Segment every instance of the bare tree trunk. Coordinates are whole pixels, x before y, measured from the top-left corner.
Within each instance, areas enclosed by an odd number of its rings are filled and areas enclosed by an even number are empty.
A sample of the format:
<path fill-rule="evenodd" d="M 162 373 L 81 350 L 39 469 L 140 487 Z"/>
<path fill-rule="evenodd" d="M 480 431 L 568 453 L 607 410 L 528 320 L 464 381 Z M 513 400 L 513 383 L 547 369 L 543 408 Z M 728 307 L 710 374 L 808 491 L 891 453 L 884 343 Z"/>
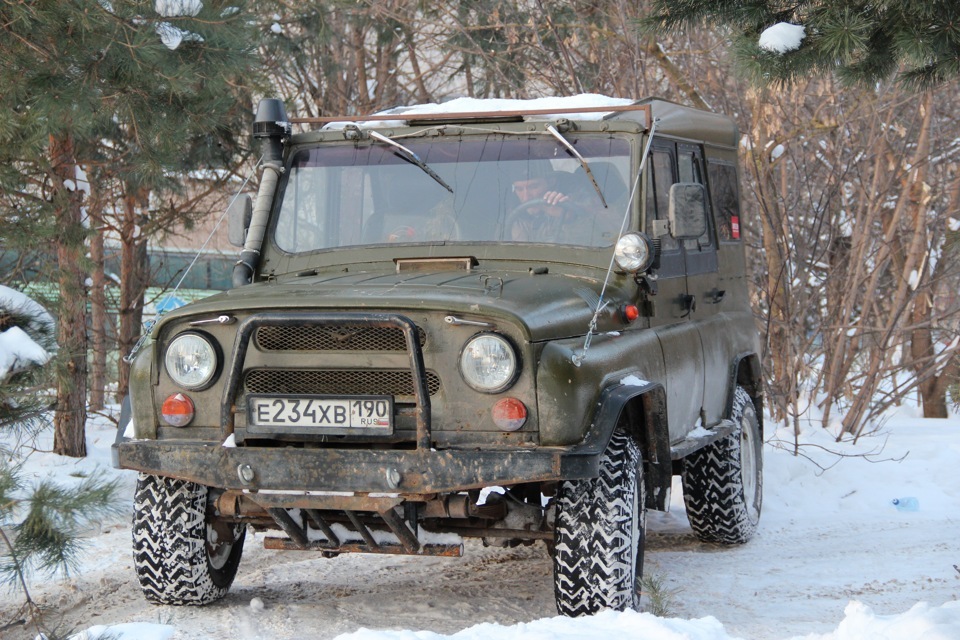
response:
<path fill-rule="evenodd" d="M 713 109 L 706 101 L 697 89 L 688 82 L 686 74 L 665 52 L 659 42 L 651 39 L 647 46 L 647 52 L 656 59 L 665 74 L 681 93 L 685 94 L 694 106 L 704 110 L 713 111 Z"/>
<path fill-rule="evenodd" d="M 921 397 L 924 417 L 933 418 L 949 418 L 946 393 L 950 385 L 960 377 L 960 358 L 956 349 L 950 354 L 937 355 L 934 345 L 933 331 L 939 312 L 934 299 L 935 287 L 955 295 L 960 279 L 960 270 L 957 265 L 960 254 L 960 242 L 954 240 L 945 243 L 942 254 L 931 272 L 931 289 L 914 298 L 911 319 L 910 349 L 913 359 L 913 369 L 919 379 L 918 388 Z M 951 190 L 949 211 L 955 215 L 960 209 L 960 179 L 955 179 Z"/>
<path fill-rule="evenodd" d="M 756 196 L 760 203 L 759 210 L 765 261 L 767 315 L 765 349 L 767 380 L 770 391 L 770 407 L 775 419 L 783 419 L 794 402 L 794 384 L 790 364 L 793 360 L 790 348 L 789 272 L 791 255 L 785 240 L 790 236 L 786 233 L 784 214 L 778 198 L 778 187 L 769 159 L 768 143 L 770 139 L 769 132 L 780 128 L 778 122 L 766 120 L 778 118 L 762 93 L 754 93 L 751 131 L 752 147 L 749 158 L 750 168 L 754 173 L 757 187 Z"/>
<path fill-rule="evenodd" d="M 842 386 L 854 361 L 854 355 L 857 350 L 857 329 L 852 326 L 854 310 L 859 303 L 861 294 L 867 290 L 861 288 L 868 268 L 868 254 L 874 249 L 869 237 L 879 213 L 879 207 L 872 196 L 880 191 L 879 180 L 883 172 L 884 154 L 876 148 L 869 194 L 862 199 L 870 204 L 854 218 L 860 222 L 852 228 L 851 249 L 847 262 L 849 276 L 844 279 L 839 277 L 842 272 L 840 265 L 831 264 L 832 283 L 836 279 L 837 300 L 832 312 L 828 314 L 828 323 L 824 336 L 827 357 L 823 388 L 825 393 L 822 422 L 823 427 L 828 426 L 834 400 L 843 394 Z"/>
<path fill-rule="evenodd" d="M 913 361 L 913 368 L 919 378 L 918 386 L 925 418 L 949 418 L 946 397 L 946 393 L 950 383 L 955 379 L 958 369 L 956 355 L 945 357 L 949 360 L 940 368 L 937 364 L 931 325 L 933 306 L 929 293 L 925 292 L 915 298 L 911 315 L 912 325 L 916 327 L 910 333 L 910 350 Z"/>
<path fill-rule="evenodd" d="M 367 113 L 371 110 L 372 100 L 370 96 L 367 69 L 366 51 L 364 42 L 365 34 L 364 29 L 359 25 L 355 23 L 351 26 L 353 30 L 352 34 L 354 53 L 354 57 L 353 61 L 356 77 L 358 96 L 357 112 L 361 114 Z"/>
<path fill-rule="evenodd" d="M 423 73 L 421 70 L 417 53 L 412 34 L 405 31 L 404 39 L 414 76 L 414 80 L 416 84 L 418 100 L 423 103 L 428 103 L 432 101 L 431 95 L 425 84 Z"/>
<path fill-rule="evenodd" d="M 53 448 L 55 453 L 73 457 L 86 457 L 85 439 L 87 362 L 87 321 L 85 279 L 82 263 L 84 255 L 84 229 L 82 225 L 80 195 L 79 191 L 66 189 L 64 182 L 76 180 L 76 164 L 72 137 L 59 138 L 50 136 L 50 156 L 59 203 L 56 209 L 59 301 L 57 393 L 58 397 L 54 418 L 55 431 Z"/>
<path fill-rule="evenodd" d="M 869 405 L 882 381 L 880 370 L 887 358 L 887 350 L 894 347 L 893 338 L 909 303 L 911 285 L 908 280 L 910 273 L 921 268 L 920 261 L 926 248 L 925 209 L 929 198 L 925 181 L 929 166 L 927 160 L 930 154 L 932 111 L 932 94 L 928 91 L 920 98 L 920 113 L 921 121 L 916 150 L 911 162 L 911 169 L 904 181 L 899 200 L 886 232 L 886 242 L 879 253 L 890 255 L 896 246 L 901 253 L 900 260 L 878 258 L 877 271 L 874 275 L 874 285 L 881 271 L 880 267 L 890 262 L 899 262 L 902 266 L 895 293 L 889 299 L 886 308 L 886 322 L 877 333 L 878 341 L 871 351 L 868 366 L 864 372 L 863 383 L 843 421 L 843 431 L 855 434 L 855 440 L 862 432 Z M 898 218 L 912 216 L 912 237 L 906 249 L 897 238 Z M 875 286 L 867 290 L 876 290 Z"/>
<path fill-rule="evenodd" d="M 89 407 L 91 411 L 104 410 L 105 400 L 107 349 L 107 325 L 108 319 L 105 290 L 106 284 L 105 270 L 104 241 L 102 230 L 103 221 L 99 211 L 95 211 L 96 206 L 88 206 L 88 212 L 91 218 L 91 225 L 94 232 L 90 240 L 90 256 L 93 264 L 90 294 L 91 326 L 91 339 L 92 353 L 90 379 L 90 396 Z"/>
<path fill-rule="evenodd" d="M 130 367 L 122 358 L 130 354 L 141 332 L 143 313 L 143 301 L 148 281 L 147 239 L 140 231 L 138 223 L 141 207 L 146 206 L 147 194 L 127 193 L 123 199 L 123 218 L 120 229 L 121 241 L 119 321 L 118 338 L 118 349 L 121 355 L 117 394 L 117 400 L 121 401 L 128 392 Z"/>
<path fill-rule="evenodd" d="M 472 67 L 467 56 L 465 56 L 464 67 L 464 75 L 467 92 L 467 96 L 472 98 L 476 96 L 474 85 Z"/>

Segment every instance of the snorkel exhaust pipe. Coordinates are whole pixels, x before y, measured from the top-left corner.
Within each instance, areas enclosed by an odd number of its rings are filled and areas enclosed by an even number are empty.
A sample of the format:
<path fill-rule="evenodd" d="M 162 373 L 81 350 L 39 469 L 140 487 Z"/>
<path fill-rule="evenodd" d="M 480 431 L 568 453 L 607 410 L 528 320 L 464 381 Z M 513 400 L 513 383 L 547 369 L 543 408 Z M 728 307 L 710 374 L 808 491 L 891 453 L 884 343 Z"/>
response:
<path fill-rule="evenodd" d="M 278 99 L 263 99 L 259 102 L 253 128 L 253 138 L 263 140 L 262 146 L 265 164 L 282 162 L 283 139 L 289 136 L 291 129 L 283 102 Z"/>
<path fill-rule="evenodd" d="M 269 213 L 280 176 L 283 170 L 283 141 L 290 135 L 291 127 L 282 101 L 278 99 L 262 99 L 258 106 L 253 128 L 253 138 L 262 140 L 263 168 L 258 192 L 253 208 L 250 225 L 239 260 L 234 268 L 232 283 L 234 287 L 250 284 L 260 259 L 260 252 L 269 218 Z"/>

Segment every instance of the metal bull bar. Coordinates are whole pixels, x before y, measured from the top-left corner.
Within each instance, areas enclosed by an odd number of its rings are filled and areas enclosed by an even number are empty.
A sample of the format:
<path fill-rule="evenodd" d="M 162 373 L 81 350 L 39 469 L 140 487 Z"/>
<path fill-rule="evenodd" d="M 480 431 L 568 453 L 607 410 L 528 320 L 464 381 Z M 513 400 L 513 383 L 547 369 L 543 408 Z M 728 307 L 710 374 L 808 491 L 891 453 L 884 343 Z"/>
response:
<path fill-rule="evenodd" d="M 348 324 L 367 327 L 392 327 L 400 329 L 404 336 L 408 353 L 416 403 L 417 449 L 428 451 L 431 445 L 431 433 L 430 429 L 431 411 L 430 398 L 427 390 L 426 373 L 416 325 L 411 319 L 398 314 L 374 313 L 341 313 L 285 312 L 281 313 L 257 313 L 243 320 L 238 327 L 231 360 L 232 365 L 227 374 L 221 406 L 221 428 L 225 437 L 234 431 L 235 401 L 242 377 L 244 362 L 254 331 L 261 326 L 299 326 Z"/>
<path fill-rule="evenodd" d="M 225 435 L 233 432 L 236 400 L 251 339 L 257 329 L 264 326 L 323 326 L 347 324 L 364 327 L 392 327 L 400 329 L 403 333 L 408 353 L 416 407 L 416 439 L 418 451 L 429 451 L 431 446 L 431 406 L 426 384 L 426 373 L 416 325 L 407 317 L 395 314 L 286 312 L 282 313 L 259 313 L 246 318 L 238 327 L 221 405 L 221 428 Z M 399 500 L 373 506 L 373 510 L 400 544 L 380 543 L 354 510 L 358 506 L 372 506 L 338 504 L 363 542 L 359 544 L 341 540 L 316 508 L 302 510 L 312 524 L 323 533 L 324 541 L 313 541 L 308 538 L 308 526 L 295 521 L 279 496 L 273 498 L 277 503 L 272 505 L 269 496 L 257 496 L 257 500 L 289 539 L 267 538 L 265 544 L 266 548 L 316 550 L 335 553 L 346 552 L 393 553 L 458 556 L 462 554 L 462 545 L 424 545 L 396 511 Z"/>

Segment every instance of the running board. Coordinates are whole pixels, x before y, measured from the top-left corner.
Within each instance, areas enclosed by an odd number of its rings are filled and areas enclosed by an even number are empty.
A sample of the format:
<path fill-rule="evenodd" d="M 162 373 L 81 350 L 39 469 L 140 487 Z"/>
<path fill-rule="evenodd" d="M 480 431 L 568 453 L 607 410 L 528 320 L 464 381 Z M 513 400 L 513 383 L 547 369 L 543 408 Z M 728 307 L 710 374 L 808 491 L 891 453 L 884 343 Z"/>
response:
<path fill-rule="evenodd" d="M 724 419 L 711 429 L 697 428 L 682 441 L 671 446 L 671 460 L 679 460 L 700 449 L 710 445 L 718 440 L 731 434 L 735 431 L 736 425 L 732 420 Z"/>

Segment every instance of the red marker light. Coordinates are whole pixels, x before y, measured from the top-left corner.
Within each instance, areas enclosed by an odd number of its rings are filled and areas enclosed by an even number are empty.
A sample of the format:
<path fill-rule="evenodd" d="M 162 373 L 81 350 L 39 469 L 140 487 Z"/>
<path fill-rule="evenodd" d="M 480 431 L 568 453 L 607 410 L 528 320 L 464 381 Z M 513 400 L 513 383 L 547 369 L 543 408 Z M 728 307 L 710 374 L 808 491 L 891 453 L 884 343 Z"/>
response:
<path fill-rule="evenodd" d="M 190 398 L 181 393 L 177 393 L 168 397 L 163 403 L 161 411 L 162 416 L 166 422 L 172 426 L 181 427 L 186 426 L 193 419 L 195 412 L 194 404 Z"/>
<path fill-rule="evenodd" d="M 625 304 L 621 309 L 621 315 L 623 319 L 626 323 L 631 323 L 639 317 L 640 313 L 639 309 L 636 305 L 630 304 Z"/>

